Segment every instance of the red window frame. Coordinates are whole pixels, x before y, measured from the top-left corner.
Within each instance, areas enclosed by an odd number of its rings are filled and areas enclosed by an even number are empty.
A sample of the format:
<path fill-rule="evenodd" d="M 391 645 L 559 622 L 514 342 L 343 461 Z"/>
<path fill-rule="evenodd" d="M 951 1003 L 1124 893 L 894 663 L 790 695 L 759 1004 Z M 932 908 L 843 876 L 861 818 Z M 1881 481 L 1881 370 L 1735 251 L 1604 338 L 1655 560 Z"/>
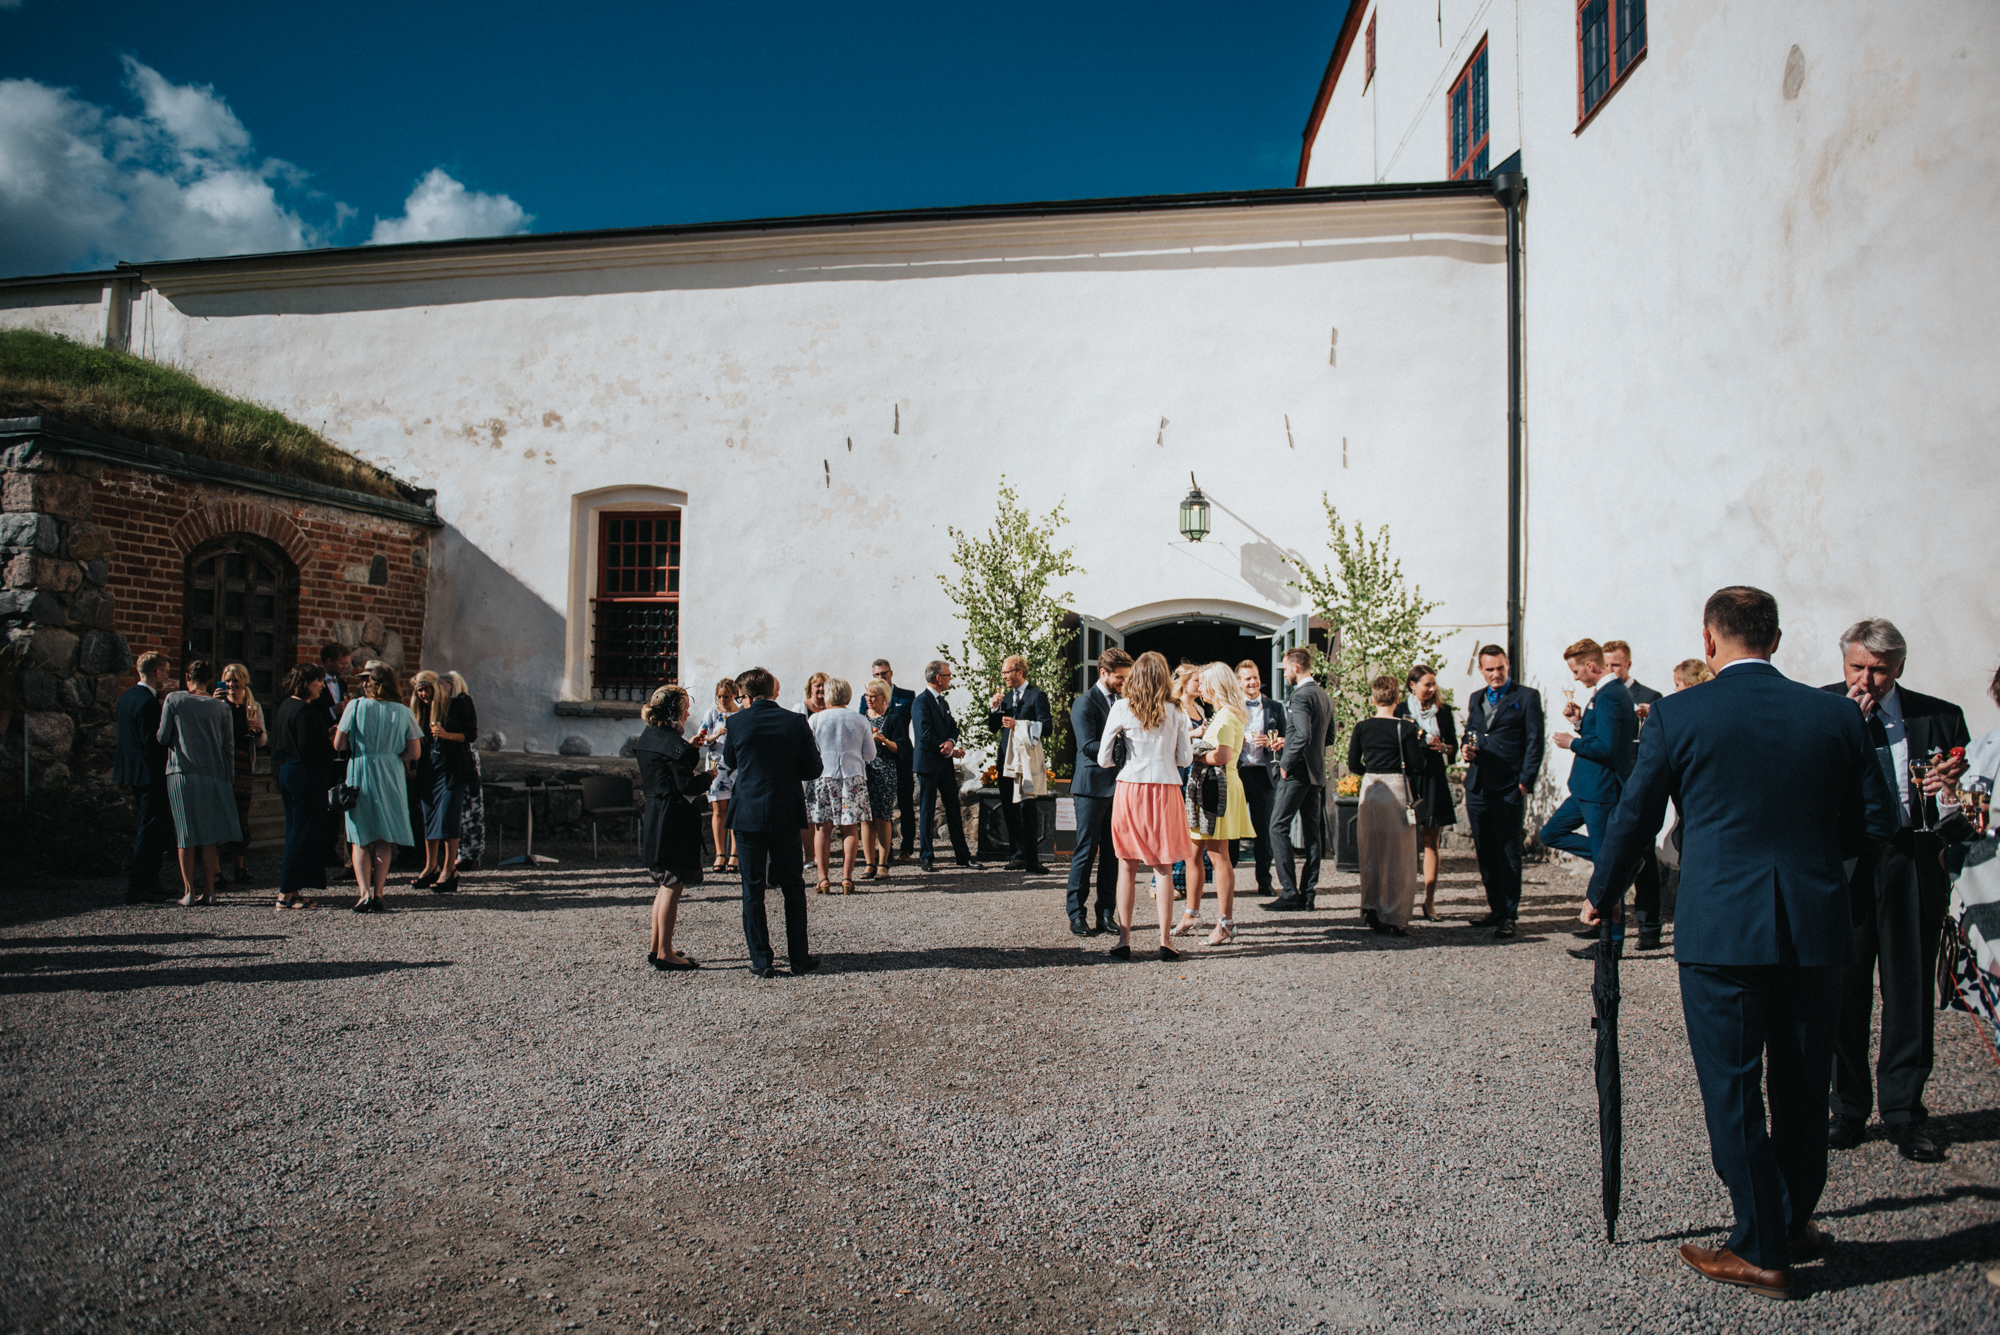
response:
<path fill-rule="evenodd" d="M 1488 39 L 1483 37 L 1451 85 L 1445 104 L 1447 113 L 1447 159 L 1449 180 L 1474 179 L 1473 170 L 1483 152 L 1490 152 L 1491 128 L 1490 105 L 1490 64 L 1487 60 Z M 1462 160 L 1457 157 L 1455 139 L 1455 106 L 1461 88 L 1466 88 L 1476 69 L 1484 73 L 1484 86 L 1480 92 L 1487 102 L 1484 132 L 1475 137 L 1468 132 L 1468 144 Z M 1469 104 L 1467 114 L 1470 121 L 1474 116 L 1474 110 Z"/>
<path fill-rule="evenodd" d="M 1613 97 L 1647 54 L 1649 38 L 1645 0 L 1577 0 L 1576 22 L 1578 123 L 1573 133 L 1579 134 Z M 1593 102 L 1587 101 L 1588 87 L 1586 59 L 1586 13 L 1599 4 L 1603 5 L 1603 14 L 1607 84 L 1602 94 Z M 1636 50 L 1631 46 L 1634 34 L 1637 38 Z"/>
<path fill-rule="evenodd" d="M 1376 71 L 1376 26 L 1379 13 L 1379 8 L 1375 13 L 1371 13 L 1365 32 L 1365 68 L 1363 92 L 1368 90 Z"/>
<path fill-rule="evenodd" d="M 592 695 L 598 699 L 645 699 L 654 687 L 678 680 L 678 606 L 681 597 L 682 513 L 679 509 L 599 512 L 596 540 L 597 568 L 592 610 Z"/>

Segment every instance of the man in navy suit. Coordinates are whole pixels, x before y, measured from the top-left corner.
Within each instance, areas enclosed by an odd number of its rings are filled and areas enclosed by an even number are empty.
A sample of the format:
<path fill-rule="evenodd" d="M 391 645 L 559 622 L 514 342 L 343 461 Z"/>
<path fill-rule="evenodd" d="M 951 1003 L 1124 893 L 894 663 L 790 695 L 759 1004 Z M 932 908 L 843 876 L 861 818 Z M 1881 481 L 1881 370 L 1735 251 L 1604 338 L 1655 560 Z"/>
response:
<path fill-rule="evenodd" d="M 1115 900 L 1118 871 L 1110 827 L 1115 795 L 1116 769 L 1100 751 L 1100 742 L 1112 704 L 1121 693 L 1133 661 L 1124 649 L 1111 645 L 1097 659 L 1097 681 L 1071 704 L 1071 724 L 1076 746 L 1076 760 L 1070 791 L 1075 814 L 1075 845 L 1070 862 L 1066 905 L 1072 934 L 1083 936 L 1116 931 Z M 1093 865 L 1097 876 L 1096 915 L 1094 927 L 1087 919 Z"/>
<path fill-rule="evenodd" d="M 898 805 L 901 821 L 899 860 L 907 861 L 912 855 L 916 834 L 913 757 L 908 741 L 916 692 L 893 685 L 893 667 L 888 660 L 878 658 L 872 665 L 871 674 L 873 679 L 882 681 L 891 690 L 885 722 L 879 730 L 898 746 L 894 756 Z M 867 702 L 864 694 L 857 702 L 857 708 L 866 713 Z"/>
<path fill-rule="evenodd" d="M 1472 923 L 1476 926 L 1494 926 L 1496 938 L 1514 938 L 1521 894 L 1521 847 L 1526 802 L 1537 781 L 1544 751 L 1544 717 L 1539 693 L 1511 681 L 1509 656 L 1500 646 L 1488 644 L 1479 651 L 1478 664 L 1487 688 L 1475 695 L 1468 712 L 1464 755 L 1468 765 L 1465 782 L 1466 804 L 1490 912 Z"/>
<path fill-rule="evenodd" d="M 137 829 L 127 872 L 127 903 L 155 903 L 175 898 L 160 885 L 159 866 L 162 856 L 176 844 L 176 833 L 169 802 L 166 775 L 168 748 L 158 741 L 163 699 L 170 674 L 167 656 L 154 652 L 141 655 L 135 666 L 140 679 L 119 698 L 116 710 L 116 747 L 113 782 L 129 789 L 137 810 Z"/>
<path fill-rule="evenodd" d="M 1634 883 L 1633 914 L 1639 950 L 1659 949 L 1662 935 L 1661 900 L 1662 879 L 1656 849 L 1649 849 Z M 1641 736 L 1651 706 L 1662 698 L 1662 693 L 1640 682 L 1632 674 L 1632 656 L 1629 644 L 1622 640 L 1609 640 L 1603 646 L 1607 669 L 1626 685 L 1633 701 Z M 1635 736 L 1631 750 L 1636 761 L 1639 739 Z"/>
<path fill-rule="evenodd" d="M 1274 800 L 1275 752 L 1269 747 L 1251 744 L 1250 737 L 1275 735 L 1282 738 L 1287 722 L 1284 706 L 1261 693 L 1261 671 L 1256 663 L 1246 659 L 1239 663 L 1236 673 L 1246 701 L 1246 735 L 1236 764 L 1254 829 L 1253 858 L 1258 894 L 1274 894 L 1272 879 L 1273 858 L 1270 831 Z M 1230 855 L 1233 863 L 1238 856 L 1240 840 L 1231 842 Z"/>
<path fill-rule="evenodd" d="M 1922 1095 L 1933 1065 L 1936 981 L 1941 929 L 1950 896 L 1950 880 L 1939 858 L 1945 849 L 1935 797 L 1945 768 L 1962 770 L 1964 762 L 1948 752 L 1969 745 L 1969 731 L 1960 707 L 1899 686 L 1907 658 L 1907 642 L 1891 621 L 1872 617 L 1855 624 L 1841 637 L 1844 682 L 1824 687 L 1858 704 L 1877 762 L 1898 802 L 1898 830 L 1887 844 L 1862 855 L 1850 880 L 1858 959 L 1845 977 L 1835 1049 L 1831 1103 L 1830 1144 L 1842 1150 L 1860 1145 L 1873 1102 L 1903 1157 L 1920 1163 L 1945 1159 L 1945 1140 L 1929 1128 Z M 1878 971 L 1881 1002 L 1879 1054 L 1872 1091 L 1868 1059 Z M 1911 780 L 1911 765 L 1941 755 L 1944 763 L 1920 785 Z"/>
<path fill-rule="evenodd" d="M 1819 1255 L 1829 1239 L 1810 1221 L 1826 1180 L 1828 1086 L 1842 972 L 1855 957 L 1845 862 L 1896 834 L 1896 804 L 1865 737 L 1863 717 L 1852 703 L 1788 680 L 1768 662 L 1780 639 L 1776 599 L 1761 590 L 1739 586 L 1718 590 L 1705 606 L 1703 638 L 1714 680 L 1667 697 L 1653 705 L 1637 763 L 1602 841 L 1581 919 L 1588 925 L 1619 911 L 1623 892 L 1674 800 L 1682 816 L 1682 867 L 1675 942 L 1685 1023 L 1701 1090 L 1714 1167 L 1729 1190 L 1736 1224 L 1724 1248 L 1681 1247 L 1682 1260 L 1707 1277 L 1782 1298 L 1790 1293 L 1792 1264 Z"/>
<path fill-rule="evenodd" d="M 918 694 L 912 710 L 912 747 L 918 787 L 919 866 L 926 872 L 934 871 L 932 834 L 935 802 L 941 797 L 957 866 L 975 870 L 981 865 L 972 859 L 964 834 L 956 761 L 965 755 L 958 743 L 958 726 L 943 695 L 951 687 L 951 668 L 941 660 L 932 660 L 924 670 L 926 689 Z"/>
<path fill-rule="evenodd" d="M 725 740 L 723 762 L 735 775 L 726 824 L 734 832 L 742 880 L 742 921 L 752 974 L 761 978 L 774 978 L 776 971 L 764 905 L 766 885 L 777 885 L 783 896 L 789 962 L 794 976 L 812 972 L 820 963 L 808 950 L 806 901 L 798 830 L 807 825 L 802 783 L 820 775 L 823 764 L 807 718 L 777 705 L 778 681 L 769 671 L 757 666 L 737 678 L 751 704 L 731 717 Z"/>
<path fill-rule="evenodd" d="M 1542 844 L 1595 861 L 1608 819 L 1618 803 L 1624 779 L 1632 771 L 1638 727 L 1633 700 L 1621 680 L 1607 670 L 1603 648 L 1588 637 L 1571 645 L 1563 654 L 1574 679 L 1594 693 L 1587 708 L 1566 702 L 1562 716 L 1577 728 L 1576 735 L 1560 731 L 1552 737 L 1556 746 L 1571 751 L 1573 761 L 1568 780 L 1569 794 L 1539 832 Z M 1595 946 L 1583 951 L 1571 952 L 1581 958 L 1595 958 Z"/>
<path fill-rule="evenodd" d="M 1002 662 L 1003 688 L 993 696 L 987 725 L 998 734 L 998 761 L 1001 806 L 1014 853 L 1006 865 L 1006 870 L 1024 870 L 1032 874 L 1048 874 L 1048 868 L 1039 862 L 1040 824 L 1035 810 L 1013 799 L 1016 781 L 1005 773 L 1010 742 L 1018 738 L 1024 743 L 1047 739 L 1052 729 L 1052 712 L 1046 692 L 1028 681 L 1026 660 L 1021 655 L 1010 655 Z"/>

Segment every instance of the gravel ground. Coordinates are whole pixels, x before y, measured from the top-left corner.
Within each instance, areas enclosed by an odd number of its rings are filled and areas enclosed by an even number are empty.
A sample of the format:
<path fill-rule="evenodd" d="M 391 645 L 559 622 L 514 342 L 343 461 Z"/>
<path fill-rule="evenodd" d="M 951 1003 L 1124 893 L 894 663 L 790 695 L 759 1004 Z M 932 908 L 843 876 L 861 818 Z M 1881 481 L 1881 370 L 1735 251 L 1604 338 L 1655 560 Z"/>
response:
<path fill-rule="evenodd" d="M 1276 917 L 1247 904 L 1237 945 L 1125 965 L 1068 934 L 1057 881 L 990 872 L 925 877 L 906 867 L 882 891 L 810 902 L 824 972 L 809 978 L 751 979 L 729 890 L 711 883 L 685 904 L 680 943 L 707 968 L 659 975 L 643 962 L 648 892 L 629 865 L 558 845 L 559 865 L 470 877 L 457 898 L 392 892 L 393 915 L 270 912 L 268 893 L 232 890 L 217 909 L 123 906 L 110 882 L 17 897 L 0 906 L 0 1134 L 0 1327 L 27 1331 L 284 1327 L 350 1330 L 1552 1330 L 1967 1331 L 2000 1329 L 2000 1073 L 1964 1017 L 1942 1017 L 1931 1106 L 1955 1144 L 1947 1164 L 1912 1166 L 1879 1138 L 1836 1158 L 1821 1217 L 1839 1241 L 1829 1260 L 1800 1268 L 1803 1300 L 1783 1305 L 1704 1282 L 1680 1266 L 1674 1246 L 1726 1232 L 1728 1201 L 1710 1169 L 1670 961 L 1651 957 L 1625 966 L 1627 1182 L 1619 1245 L 1605 1245 L 1599 1214 L 1588 968 L 1562 954 L 1580 879 L 1533 868 L 1522 938 L 1509 945 L 1463 923 L 1483 906 L 1470 860 L 1448 862 L 1441 922 L 1392 941 L 1359 928 L 1353 877 L 1337 877 L 1318 914 Z"/>

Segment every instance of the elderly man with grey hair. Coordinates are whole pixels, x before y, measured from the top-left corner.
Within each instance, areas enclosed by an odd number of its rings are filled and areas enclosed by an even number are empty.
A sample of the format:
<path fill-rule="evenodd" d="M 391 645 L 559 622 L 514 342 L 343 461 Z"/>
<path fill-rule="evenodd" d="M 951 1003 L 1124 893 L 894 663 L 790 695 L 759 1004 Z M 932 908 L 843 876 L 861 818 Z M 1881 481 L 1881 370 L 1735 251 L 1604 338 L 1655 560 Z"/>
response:
<path fill-rule="evenodd" d="M 1933 1066 L 1935 972 L 1950 885 L 1939 857 L 1945 845 L 1937 796 L 1964 762 L 1949 753 L 1970 743 L 1967 725 L 1960 707 L 1899 685 L 1909 653 L 1902 633 L 1887 619 L 1871 618 L 1854 623 L 1839 639 L 1845 680 L 1823 689 L 1852 698 L 1864 716 L 1866 731 L 1901 807 L 1901 828 L 1892 841 L 1863 854 L 1853 869 L 1849 891 L 1858 955 L 1844 982 L 1835 1046 L 1829 1142 L 1833 1149 L 1852 1149 L 1862 1141 L 1872 1103 L 1903 1157 L 1920 1163 L 1943 1160 L 1946 1143 L 1928 1126 L 1922 1093 Z M 1882 1005 L 1879 1055 L 1871 1091 L 1868 1051 L 1878 972 Z"/>

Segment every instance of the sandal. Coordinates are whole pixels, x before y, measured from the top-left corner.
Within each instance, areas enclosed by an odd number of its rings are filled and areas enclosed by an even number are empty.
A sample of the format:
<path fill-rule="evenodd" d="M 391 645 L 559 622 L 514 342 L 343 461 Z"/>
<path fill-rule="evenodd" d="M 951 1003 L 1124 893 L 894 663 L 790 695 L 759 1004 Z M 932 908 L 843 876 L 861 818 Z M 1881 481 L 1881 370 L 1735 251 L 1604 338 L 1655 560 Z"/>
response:
<path fill-rule="evenodd" d="M 718 855 L 715 859 L 710 869 L 711 872 L 719 874 L 729 870 L 725 865 L 726 858 Z"/>
<path fill-rule="evenodd" d="M 1184 911 L 1183 915 L 1172 929 L 1171 936 L 1189 936 L 1198 930 L 1201 924 L 1201 920 L 1198 914 L 1190 911 Z"/>
<path fill-rule="evenodd" d="M 815 888 L 814 893 L 822 895 L 829 893 L 831 886 L 830 881 L 824 880 L 820 880 Z"/>
<path fill-rule="evenodd" d="M 722 869 L 725 874 L 738 872 L 739 868 L 737 858 L 732 854 L 727 860 L 727 864 Z"/>
<path fill-rule="evenodd" d="M 294 896 L 290 897 L 279 897 L 274 906 L 274 911 L 281 911 L 311 909 L 317 906 L 315 901 Z"/>
<path fill-rule="evenodd" d="M 855 882 L 851 879 L 844 879 L 841 884 L 842 887 L 840 893 L 844 895 L 850 895 L 855 893 Z"/>
<path fill-rule="evenodd" d="M 1230 918 L 1219 917 L 1214 931 L 1204 944 L 1211 946 L 1219 946 L 1232 943 L 1236 935 L 1236 926 Z"/>

